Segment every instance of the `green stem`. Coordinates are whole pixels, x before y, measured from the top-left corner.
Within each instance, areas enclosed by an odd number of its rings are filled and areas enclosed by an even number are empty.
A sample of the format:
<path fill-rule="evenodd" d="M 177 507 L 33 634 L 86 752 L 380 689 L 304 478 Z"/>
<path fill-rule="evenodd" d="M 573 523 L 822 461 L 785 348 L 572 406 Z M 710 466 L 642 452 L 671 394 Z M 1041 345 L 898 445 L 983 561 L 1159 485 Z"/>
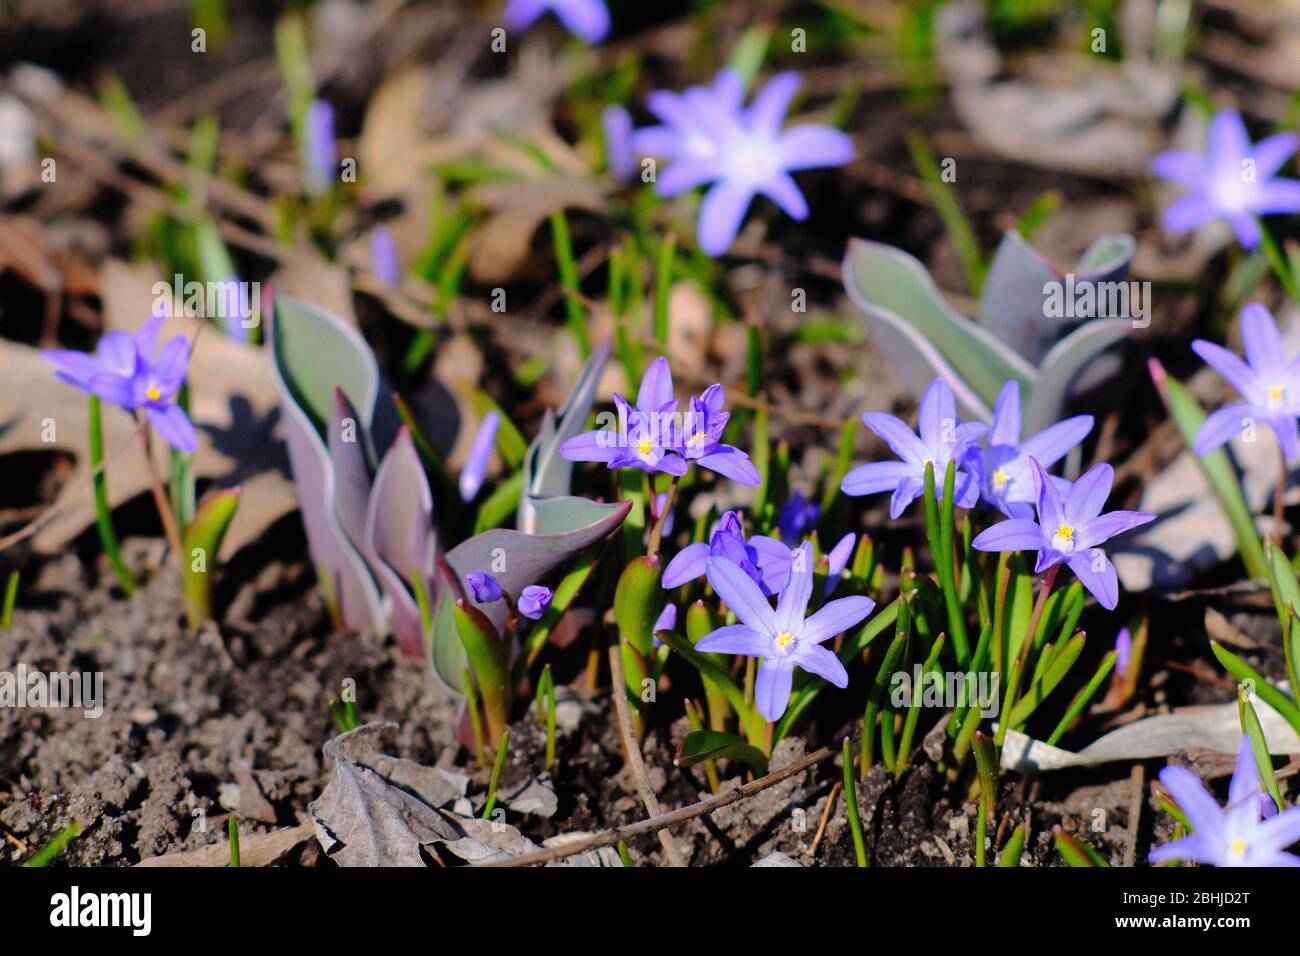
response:
<path fill-rule="evenodd" d="M 1272 270 L 1279 280 L 1291 301 L 1300 305 L 1300 287 L 1295 274 L 1268 228 L 1262 220 L 1257 220 L 1259 227 L 1261 239 L 1261 247 Z"/>
<path fill-rule="evenodd" d="M 653 556 L 658 554 L 666 521 L 673 509 L 680 482 L 680 476 L 674 476 L 666 496 L 664 506 L 661 512 L 657 517 L 652 528 L 646 554 Z M 650 493 L 653 494 L 653 486 Z"/>
<path fill-rule="evenodd" d="M 496 804 L 497 792 L 504 765 L 509 743 L 509 732 L 507 730 L 502 732 L 499 742 L 489 785 L 488 795 L 482 816 L 485 820 L 490 819 Z"/>
<path fill-rule="evenodd" d="M 564 292 L 565 308 L 569 326 L 576 339 L 581 357 L 584 361 L 589 357 L 591 350 L 587 329 L 585 311 L 580 298 L 579 273 L 573 251 L 569 228 L 563 211 L 551 214 L 550 223 L 561 287 Z"/>
<path fill-rule="evenodd" d="M 868 867 L 868 860 L 863 831 L 857 804 L 850 739 L 847 735 L 842 741 L 843 775 L 843 787 L 845 796 L 847 815 L 849 820 L 855 852 L 857 867 Z"/>
<path fill-rule="evenodd" d="M 934 468 L 932 463 L 926 465 L 924 502 L 927 537 L 943 594 L 956 662 L 961 670 L 969 669 L 970 655 L 963 610 L 956 584 L 953 562 L 953 508 L 952 501 L 956 462 L 950 462 L 945 477 L 945 492 L 941 514 L 936 491 Z"/>
<path fill-rule="evenodd" d="M 92 469 L 97 528 L 101 543 L 120 583 L 128 596 L 133 595 L 139 588 L 138 582 L 123 559 L 118 541 L 113 527 L 107 493 L 100 398 L 90 394 L 88 411 L 90 464 Z"/>

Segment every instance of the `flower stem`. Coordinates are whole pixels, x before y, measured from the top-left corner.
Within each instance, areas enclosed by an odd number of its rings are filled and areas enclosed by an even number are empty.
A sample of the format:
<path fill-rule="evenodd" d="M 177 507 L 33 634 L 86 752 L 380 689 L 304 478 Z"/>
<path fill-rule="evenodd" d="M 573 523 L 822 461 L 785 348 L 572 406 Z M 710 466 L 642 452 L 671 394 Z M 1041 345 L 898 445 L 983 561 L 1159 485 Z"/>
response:
<path fill-rule="evenodd" d="M 680 477 L 674 476 L 669 488 L 662 511 L 658 516 L 653 525 L 647 551 L 647 555 L 653 556 L 658 554 L 666 521 L 672 511 L 680 482 Z M 653 494 L 653 486 L 650 493 Z"/>
<path fill-rule="evenodd" d="M 150 444 L 150 428 L 142 427 L 139 432 L 142 442 L 144 455 L 150 476 L 151 484 L 157 510 L 170 546 L 174 552 L 178 563 L 183 563 L 185 558 L 182 544 L 169 497 L 153 456 Z"/>
<path fill-rule="evenodd" d="M 1284 531 L 1283 527 L 1284 521 L 1284 497 L 1288 482 L 1289 474 L 1288 465 L 1285 452 L 1279 447 L 1279 467 L 1277 484 L 1274 495 L 1273 508 L 1274 528 L 1273 535 L 1276 541 L 1282 541 Z"/>
<path fill-rule="evenodd" d="M 1027 661 L 1029 648 L 1032 643 L 1049 596 L 1060 568 L 1060 564 L 1054 565 L 1045 572 L 1043 579 L 1019 653 L 1018 660 L 1023 670 Z"/>
<path fill-rule="evenodd" d="M 140 588 L 138 582 L 123 558 L 112 522 L 107 492 L 107 477 L 105 468 L 100 398 L 92 393 L 89 397 L 89 447 L 98 534 L 103 548 L 125 593 L 130 597 Z"/>
<path fill-rule="evenodd" d="M 1288 260 L 1283 254 L 1272 234 L 1262 220 L 1257 220 L 1259 225 L 1261 240 L 1261 247 L 1270 266 L 1282 285 L 1292 302 L 1300 304 L 1300 284 Z"/>
<path fill-rule="evenodd" d="M 950 461 L 944 483 L 945 496 L 941 512 L 935 485 L 934 467 L 931 463 L 926 465 L 924 498 L 925 520 L 931 553 L 944 597 L 954 653 L 958 667 L 963 670 L 969 669 L 970 655 L 963 610 L 957 587 L 953 564 L 953 488 L 955 480 L 955 463 Z"/>

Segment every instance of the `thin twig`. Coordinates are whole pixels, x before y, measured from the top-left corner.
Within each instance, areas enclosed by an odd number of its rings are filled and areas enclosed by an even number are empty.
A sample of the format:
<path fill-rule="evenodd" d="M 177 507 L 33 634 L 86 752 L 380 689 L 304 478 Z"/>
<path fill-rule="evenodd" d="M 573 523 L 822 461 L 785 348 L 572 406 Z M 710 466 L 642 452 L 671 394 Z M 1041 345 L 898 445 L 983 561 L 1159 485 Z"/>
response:
<path fill-rule="evenodd" d="M 614 702 L 619 722 L 621 738 L 640 793 L 647 810 L 652 818 L 662 815 L 662 809 L 657 800 L 642 757 L 640 747 L 632 731 L 630 712 L 627 703 L 621 659 L 621 648 L 617 645 L 610 645 L 609 653 Z M 657 833 L 659 839 L 671 866 L 682 867 L 686 865 L 668 832 L 664 830 Z"/>
<path fill-rule="evenodd" d="M 1123 867 L 1131 867 L 1135 866 L 1136 844 L 1145 794 L 1145 767 L 1139 762 L 1132 769 L 1130 778 L 1132 786 L 1132 796 L 1129 808 L 1129 818 L 1123 860 Z"/>
<path fill-rule="evenodd" d="M 810 857 L 814 857 L 826 830 L 830 816 L 843 783 L 838 779 L 834 784 L 830 792 L 813 841 L 806 854 Z"/>
<path fill-rule="evenodd" d="M 660 831 L 720 809 L 771 787 L 827 759 L 839 751 L 824 747 L 780 770 L 741 786 L 735 786 L 709 798 L 676 810 L 633 824 L 605 830 L 579 840 L 501 861 L 473 865 L 497 867 L 521 867 L 544 863 Z"/>

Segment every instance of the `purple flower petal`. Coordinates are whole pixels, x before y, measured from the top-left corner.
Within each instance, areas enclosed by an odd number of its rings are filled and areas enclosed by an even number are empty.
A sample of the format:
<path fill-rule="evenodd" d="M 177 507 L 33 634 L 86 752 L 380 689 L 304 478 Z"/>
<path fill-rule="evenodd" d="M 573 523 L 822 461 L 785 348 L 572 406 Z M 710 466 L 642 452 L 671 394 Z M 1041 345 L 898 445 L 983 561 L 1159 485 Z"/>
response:
<path fill-rule="evenodd" d="M 1212 170 L 1217 174 L 1231 173 L 1240 177 L 1242 169 L 1241 162 L 1250 152 L 1250 141 L 1243 121 L 1236 111 L 1228 109 L 1217 111 L 1211 121 L 1207 136 L 1207 160 Z"/>
<path fill-rule="evenodd" d="M 951 389 L 942 378 L 935 378 L 928 386 L 921 400 L 918 415 L 918 431 L 921 442 L 929 449 L 934 449 L 944 442 L 944 434 L 950 429 L 955 430 L 957 426 L 955 400 Z M 938 482 L 943 482 L 942 475 L 936 474 Z"/>
<path fill-rule="evenodd" d="M 1049 537 L 1061 523 L 1066 523 L 1060 495 L 1054 483 L 1035 459 L 1030 458 L 1030 467 L 1035 480 L 1039 524 L 1044 530 L 1044 536 Z"/>
<path fill-rule="evenodd" d="M 1259 184 L 1252 202 L 1253 211 L 1260 215 L 1291 214 L 1300 212 L 1300 181 L 1285 179 L 1275 179 Z"/>
<path fill-rule="evenodd" d="M 869 429 L 888 444 L 891 449 L 900 459 L 909 464 L 917 471 L 923 470 L 925 461 L 929 456 L 929 450 L 917 435 L 904 423 L 895 416 L 883 413 L 871 412 L 863 414 L 862 419 Z"/>
<path fill-rule="evenodd" d="M 530 26 L 544 13 L 548 6 L 547 0 L 509 0 L 503 15 L 503 19 L 508 28 L 520 30 L 526 29 Z"/>
<path fill-rule="evenodd" d="M 700 206 L 697 237 L 700 248 L 707 255 L 714 257 L 723 255 L 735 240 L 753 197 L 753 188 L 728 182 L 720 182 L 707 192 Z"/>
<path fill-rule="evenodd" d="M 1102 515 L 1079 526 L 1076 530 L 1076 545 L 1078 549 L 1092 548 L 1110 539 L 1154 520 L 1155 515 L 1136 511 L 1114 511 Z"/>
<path fill-rule="evenodd" d="M 875 601 L 861 595 L 842 598 L 828 602 L 804 622 L 802 634 L 799 639 L 802 644 L 819 644 L 853 627 L 870 615 L 875 606 Z"/>
<path fill-rule="evenodd" d="M 174 392 L 183 382 L 186 374 L 190 353 L 190 344 L 187 336 L 179 335 L 170 339 L 163 347 L 154 365 L 154 377 L 161 387 Z"/>
<path fill-rule="evenodd" d="M 761 715 L 769 722 L 774 722 L 782 716 L 788 704 L 792 686 L 793 664 L 788 660 L 780 661 L 765 657 L 761 662 L 755 685 L 755 702 Z"/>
<path fill-rule="evenodd" d="M 1197 834 L 1208 835 L 1221 830 L 1222 810 L 1198 777 L 1188 769 L 1172 765 L 1160 771 L 1159 779 L 1175 800 Z"/>
<path fill-rule="evenodd" d="M 843 166 L 853 160 L 854 154 L 853 142 L 846 134 L 830 127 L 818 125 L 805 125 L 792 128 L 783 133 L 779 142 L 780 164 L 786 170 L 791 172 L 806 169 Z"/>
<path fill-rule="evenodd" d="M 895 488 L 901 480 L 914 473 L 915 469 L 911 464 L 901 461 L 888 461 L 884 462 L 872 462 L 854 467 L 845 476 L 841 484 L 841 490 L 846 494 L 853 496 L 860 496 L 878 493 Z"/>
<path fill-rule="evenodd" d="M 705 575 L 710 553 L 710 546 L 702 541 L 687 546 L 671 559 L 665 568 L 661 582 L 663 588 L 672 589 Z"/>
<path fill-rule="evenodd" d="M 1021 446 L 1021 453 L 1034 458 L 1045 468 L 1050 467 L 1083 441 L 1092 429 L 1094 421 L 1091 415 L 1081 415 L 1065 420 L 1049 427 L 1024 442 Z"/>
<path fill-rule="evenodd" d="M 608 34 L 611 26 L 609 13 L 604 0 L 551 0 L 551 6 L 556 15 L 568 30 L 589 44 L 600 43 Z"/>
<path fill-rule="evenodd" d="M 853 532 L 847 532 L 826 556 L 827 570 L 827 579 L 823 594 L 827 598 L 835 589 L 852 556 L 856 546 L 857 539 Z"/>
<path fill-rule="evenodd" d="M 563 457 L 572 461 L 591 461 L 608 463 L 619 455 L 623 450 L 619 445 L 619 436 L 608 430 L 601 429 L 578 435 L 562 444 L 559 450 Z"/>
<path fill-rule="evenodd" d="M 762 482 L 759 472 L 745 453 L 732 446 L 723 445 L 713 452 L 696 459 L 699 465 L 749 487 L 759 487 Z"/>
<path fill-rule="evenodd" d="M 706 574 L 710 584 L 719 596 L 736 615 L 739 620 L 755 630 L 774 635 L 775 614 L 759 587 L 737 564 L 722 558 L 711 558 L 706 565 Z"/>
<path fill-rule="evenodd" d="M 1199 155 L 1185 150 L 1159 154 L 1153 159 L 1150 169 L 1156 175 L 1169 180 L 1190 190 L 1198 191 L 1206 187 L 1207 181 L 1204 158 Z"/>
<path fill-rule="evenodd" d="M 1261 780 L 1259 770 L 1249 736 L 1242 733 L 1233 774 L 1230 781 L 1228 796 L 1229 809 L 1253 799 L 1261 792 Z M 1257 819 L 1258 811 L 1255 806 L 1250 806 L 1251 819 Z"/>
<path fill-rule="evenodd" d="M 1176 860 L 1209 864 L 1214 864 L 1223 858 L 1221 850 L 1202 837 L 1194 834 L 1152 849 L 1147 859 L 1153 864 Z"/>
<path fill-rule="evenodd" d="M 679 159 L 658 174 L 655 188 L 658 195 L 668 198 L 720 179 L 723 174 L 718 162 L 712 158 Z"/>
<path fill-rule="evenodd" d="M 677 606 L 672 603 L 665 605 L 653 626 L 653 632 L 666 631 L 671 631 L 675 629 L 677 621 Z"/>
<path fill-rule="evenodd" d="M 1266 138 L 1255 144 L 1253 150 L 1256 167 L 1256 176 L 1260 179 L 1271 178 L 1280 171 L 1286 160 L 1300 148 L 1300 136 L 1292 132 L 1281 132 Z"/>
<path fill-rule="evenodd" d="M 150 339 L 148 351 L 137 352 L 137 339 L 130 334 L 122 331 L 114 331 L 106 334 L 100 338 L 96 350 L 96 356 L 103 371 L 121 376 L 132 376 L 136 373 L 138 355 L 142 354 L 151 358 L 153 351 L 153 340 Z M 162 320 L 148 319 L 138 334 L 143 333 L 146 328 L 153 327 L 156 336 L 156 330 Z"/>
<path fill-rule="evenodd" d="M 156 349 L 157 337 L 164 323 L 164 316 L 150 315 L 142 324 L 133 337 L 136 353 L 136 357 L 147 362 L 152 358 Z M 136 366 L 134 361 L 128 361 L 124 360 L 124 365 L 118 370 L 125 374 L 129 374 L 135 370 Z M 124 335 L 127 333 L 109 333 L 110 336 Z"/>
<path fill-rule="evenodd" d="M 1021 427 L 1021 409 L 1019 384 L 1015 379 L 1006 383 L 1001 390 L 995 404 L 992 421 L 988 434 L 989 445 L 1017 447 L 1020 443 Z"/>
<path fill-rule="evenodd" d="M 1250 303 L 1242 308 L 1240 315 L 1240 325 L 1246 357 L 1251 369 L 1256 373 L 1267 378 L 1281 377 L 1285 361 L 1283 344 L 1274 319 L 1267 309 L 1258 303 Z"/>
<path fill-rule="evenodd" d="M 813 589 L 814 568 L 812 545 L 806 541 L 793 554 L 789 580 L 779 597 L 775 615 L 775 629 L 777 634 L 786 633 L 796 634 L 804 620 Z"/>
<path fill-rule="evenodd" d="M 1228 211 L 1225 216 L 1239 244 L 1247 251 L 1253 250 L 1259 245 L 1261 237 L 1261 228 L 1254 216 L 1246 212 Z"/>
<path fill-rule="evenodd" d="M 1043 529 L 1033 520 L 1025 518 L 1012 518 L 993 525 L 976 536 L 972 542 L 972 547 L 980 551 L 997 552 L 1040 550 L 1045 544 L 1045 535 Z"/>
<path fill-rule="evenodd" d="M 1269 417 L 1269 423 L 1279 443 L 1282 453 L 1289 462 L 1300 456 L 1300 431 L 1298 431 L 1296 419 L 1288 415 L 1274 414 Z"/>
<path fill-rule="evenodd" d="M 146 409 L 146 415 L 150 424 L 158 434 L 174 448 L 183 452 L 195 452 L 197 442 L 194 428 L 186 414 L 179 406 L 173 404 L 162 408 L 150 407 Z"/>
<path fill-rule="evenodd" d="M 1300 841 L 1300 806 L 1293 806 L 1263 822 L 1258 829 L 1254 848 L 1263 851 L 1277 851 Z M 1300 864 L 1300 861 L 1284 864 L 1292 866 Z M 1288 854 L 1292 861 L 1297 858 Z"/>
<path fill-rule="evenodd" d="M 775 136 L 780 130 L 792 100 L 800 84 L 800 77 L 794 72 L 784 72 L 772 78 L 755 96 L 746 114 L 746 119 L 752 128 L 769 137 Z"/>
<path fill-rule="evenodd" d="M 1222 408 L 1210 414 L 1203 423 L 1196 436 L 1192 450 L 1197 455 L 1205 455 L 1242 433 L 1254 419 L 1254 409 L 1251 405 L 1240 403 Z"/>
<path fill-rule="evenodd" d="M 1108 610 L 1113 610 L 1118 603 L 1118 584 L 1117 575 L 1113 565 L 1102 550 L 1095 547 L 1083 552 L 1076 551 L 1065 560 L 1067 564 L 1087 590 L 1093 595 L 1101 606 Z"/>
<path fill-rule="evenodd" d="M 637 409 L 648 414 L 656 413 L 666 405 L 673 402 L 673 385 L 670 365 L 665 357 L 659 356 L 650 363 L 642 379 L 637 398 Z"/>
<path fill-rule="evenodd" d="M 112 373 L 101 373 L 92 377 L 87 384 L 87 390 L 104 400 L 130 410 L 138 407 L 135 388 L 135 380 Z"/>
<path fill-rule="evenodd" d="M 1218 209 L 1205 198 L 1197 193 L 1181 198 L 1165 209 L 1161 217 L 1161 224 L 1167 230 L 1174 233 L 1184 233 L 1192 231 L 1218 217 Z"/>
<path fill-rule="evenodd" d="M 1253 370 L 1237 355 L 1222 347 L 1205 340 L 1198 339 L 1190 343 L 1193 351 L 1220 374 L 1239 394 L 1248 399 L 1253 399 L 1257 390 L 1258 374 Z"/>
<path fill-rule="evenodd" d="M 804 221 L 809 213 L 807 202 L 794 180 L 787 174 L 782 173 L 764 181 L 759 191 L 773 201 L 788 215 L 797 221 Z"/>
<path fill-rule="evenodd" d="M 695 649 L 702 652 L 733 654 L 761 657 L 771 652 L 772 648 L 771 637 L 742 624 L 736 624 L 722 627 L 701 638 L 695 645 Z"/>
<path fill-rule="evenodd" d="M 804 670 L 823 678 L 836 687 L 843 688 L 848 685 L 848 675 L 843 664 L 835 653 L 816 644 L 808 644 L 800 643 L 790 656 L 790 660 Z"/>
<path fill-rule="evenodd" d="M 900 481 L 891 498 L 890 507 L 890 519 L 897 519 L 913 501 L 924 493 L 924 485 L 921 479 L 909 477 Z"/>
<path fill-rule="evenodd" d="M 1067 524 L 1077 527 L 1091 521 L 1099 515 L 1110 493 L 1114 471 L 1110 465 L 1102 463 L 1094 466 L 1084 473 L 1072 486 L 1063 504 L 1064 520 Z"/>

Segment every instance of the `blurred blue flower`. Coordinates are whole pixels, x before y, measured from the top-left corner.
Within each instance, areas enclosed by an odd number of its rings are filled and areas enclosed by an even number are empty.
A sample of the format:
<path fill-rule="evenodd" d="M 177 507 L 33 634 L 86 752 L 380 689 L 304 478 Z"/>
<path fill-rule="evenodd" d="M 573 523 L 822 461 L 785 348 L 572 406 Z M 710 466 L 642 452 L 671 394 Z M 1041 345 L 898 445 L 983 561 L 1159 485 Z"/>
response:
<path fill-rule="evenodd" d="M 1166 209 L 1161 223 L 1172 232 L 1186 233 L 1214 219 L 1226 219 L 1243 249 L 1253 250 L 1262 239 L 1258 215 L 1300 213 L 1300 181 L 1276 177 L 1286 160 L 1300 148 L 1300 136 L 1292 132 L 1280 133 L 1252 145 L 1239 113 L 1224 109 L 1215 114 L 1210 125 L 1205 156 L 1183 150 L 1158 154 L 1151 163 L 1152 172 L 1185 188 L 1189 192 Z"/>

